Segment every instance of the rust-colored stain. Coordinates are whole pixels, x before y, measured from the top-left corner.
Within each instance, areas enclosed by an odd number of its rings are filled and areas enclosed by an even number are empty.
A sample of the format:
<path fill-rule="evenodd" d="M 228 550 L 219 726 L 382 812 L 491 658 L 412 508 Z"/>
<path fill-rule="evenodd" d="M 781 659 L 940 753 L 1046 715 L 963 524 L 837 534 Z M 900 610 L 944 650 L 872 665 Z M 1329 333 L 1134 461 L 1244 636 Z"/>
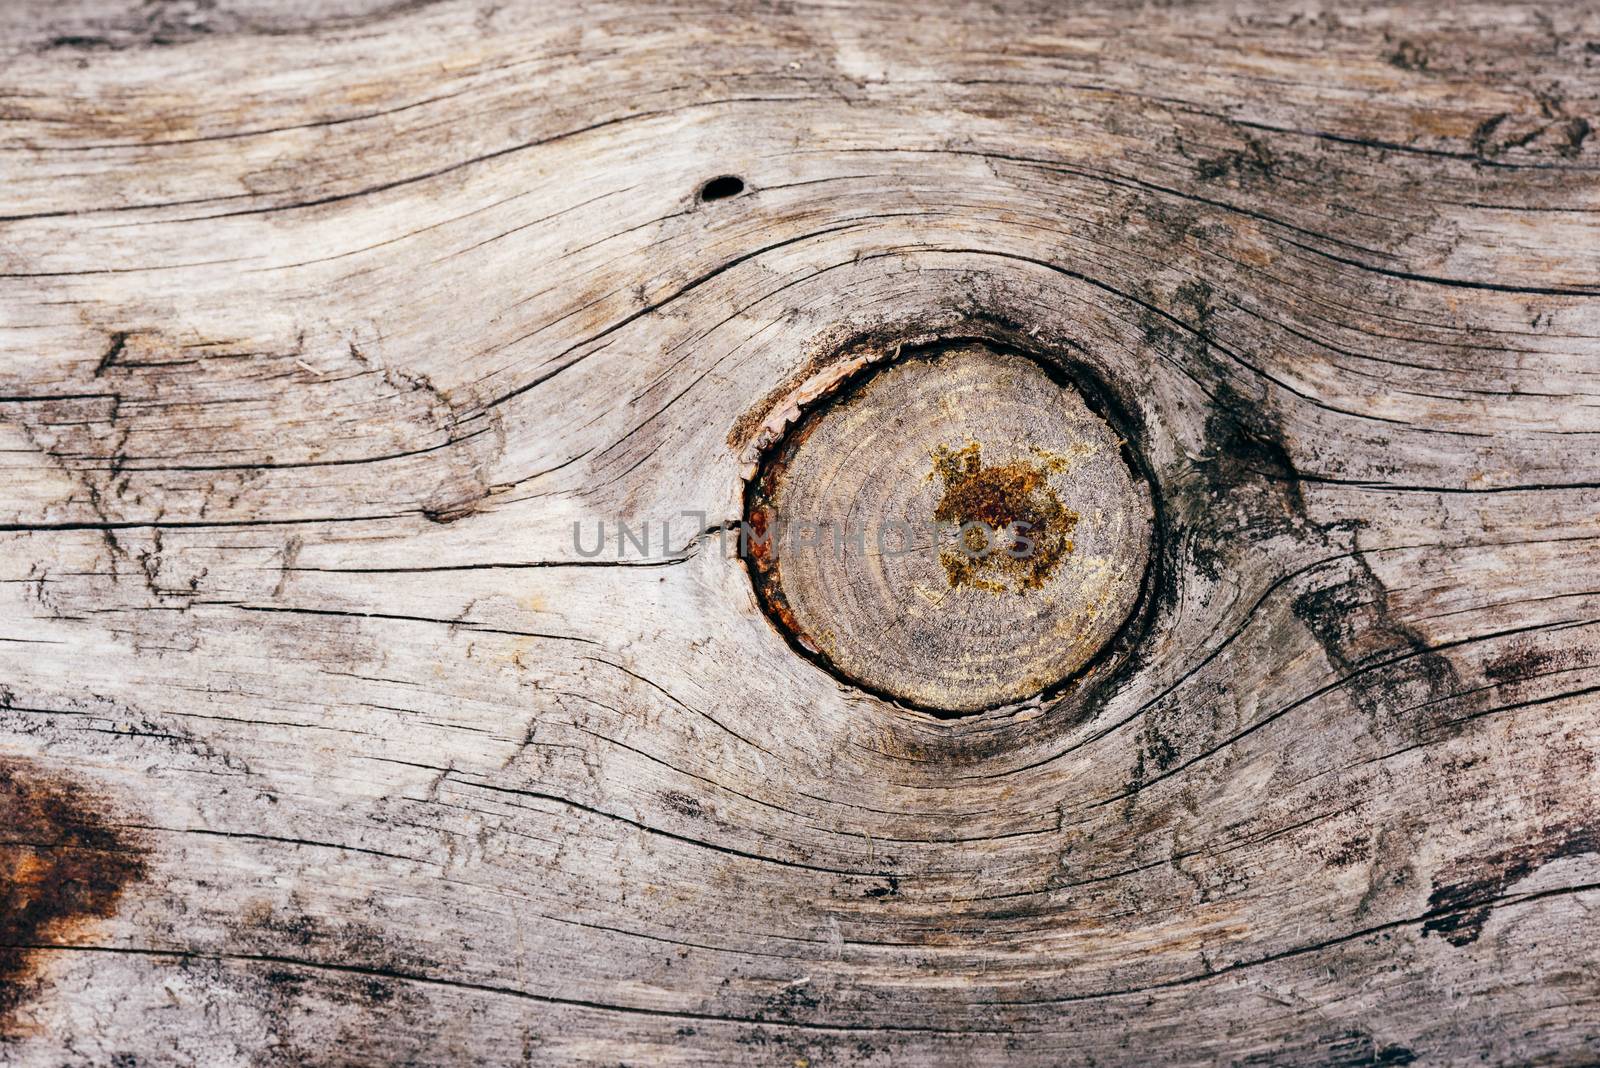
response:
<path fill-rule="evenodd" d="M 983 530 L 972 527 L 957 535 L 961 543 L 940 549 L 940 560 L 952 589 L 964 586 L 996 593 L 1039 589 L 1074 547 L 1073 534 L 1080 516 L 1065 507 L 1047 481 L 1047 475 L 1061 466 L 1058 460 L 1046 457 L 1039 463 L 1020 460 L 985 467 L 978 442 L 971 442 L 959 449 L 938 448 L 933 454 L 933 472 L 944 480 L 944 492 L 934 511 L 934 520 L 958 528 L 981 523 L 999 536 L 993 543 Z M 1032 545 L 1020 540 L 1007 541 L 1005 532 L 1013 525 Z"/>
<path fill-rule="evenodd" d="M 46 777 L 22 760 L 0 758 L 0 914 L 0 1034 L 10 1029 L 13 1011 L 32 993 L 31 976 L 42 946 L 70 942 L 90 921 L 111 916 L 126 885 L 145 876 L 144 849 L 104 823 L 93 800 L 74 784 Z"/>
<path fill-rule="evenodd" d="M 782 588 L 779 538 L 782 519 L 772 502 L 798 450 L 816 430 L 821 421 L 813 416 L 800 422 L 766 458 L 746 504 L 746 513 L 740 533 L 740 552 L 751 564 L 755 587 L 768 612 L 801 647 L 814 654 L 818 651 L 815 641 L 804 631 L 792 610 Z"/>

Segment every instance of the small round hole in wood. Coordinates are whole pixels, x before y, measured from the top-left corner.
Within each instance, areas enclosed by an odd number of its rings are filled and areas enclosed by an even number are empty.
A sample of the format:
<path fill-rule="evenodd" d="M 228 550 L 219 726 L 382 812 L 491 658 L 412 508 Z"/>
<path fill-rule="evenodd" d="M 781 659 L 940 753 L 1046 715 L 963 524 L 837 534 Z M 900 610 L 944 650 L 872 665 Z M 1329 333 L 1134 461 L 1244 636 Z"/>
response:
<path fill-rule="evenodd" d="M 709 202 L 736 196 L 744 192 L 745 184 L 740 177 L 732 175 L 724 175 L 712 179 L 704 184 L 700 192 L 700 199 L 705 202 Z"/>
<path fill-rule="evenodd" d="M 1082 674 L 1113 641 L 1139 603 L 1152 550 L 1153 508 L 1148 485 L 1125 458 L 1124 442 L 1076 385 L 1029 356 L 977 342 L 949 342 L 864 370 L 803 414 L 765 454 L 746 495 L 745 555 L 764 609 L 797 649 L 860 688 L 922 710 L 956 716 L 1022 702 Z"/>

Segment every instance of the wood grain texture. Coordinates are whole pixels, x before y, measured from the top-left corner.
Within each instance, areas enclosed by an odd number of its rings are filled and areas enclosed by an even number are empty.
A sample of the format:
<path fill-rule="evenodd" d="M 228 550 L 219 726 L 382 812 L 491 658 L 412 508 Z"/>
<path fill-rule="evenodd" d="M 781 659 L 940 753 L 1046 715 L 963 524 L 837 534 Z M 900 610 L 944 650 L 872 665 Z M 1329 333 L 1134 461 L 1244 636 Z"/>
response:
<path fill-rule="evenodd" d="M 12 1065 L 1591 1063 L 1600 1057 L 1600 733 L 1600 118 L 1600 7 L 1593 5 L 1044 4 L 275 2 L 28 2 L 0 7 L 0 806 L 2 1060 Z M 761 447 L 810 399 L 885 345 L 955 338 L 1057 354 L 1123 417 L 1149 473 L 1156 516 L 1152 599 L 1094 687 L 1035 709 L 942 721 L 852 689 L 795 652 L 764 615 L 729 539 Z M 670 521 L 666 552 L 581 557 L 573 524 Z M 743 194 L 701 201 L 715 176 L 739 175 Z"/>

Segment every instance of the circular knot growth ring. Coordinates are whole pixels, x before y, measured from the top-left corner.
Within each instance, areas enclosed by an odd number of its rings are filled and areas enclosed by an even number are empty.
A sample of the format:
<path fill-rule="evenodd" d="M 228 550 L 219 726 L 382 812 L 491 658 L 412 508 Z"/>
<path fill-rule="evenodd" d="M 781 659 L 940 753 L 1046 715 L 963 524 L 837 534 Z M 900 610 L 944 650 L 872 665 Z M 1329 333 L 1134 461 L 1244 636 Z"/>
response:
<path fill-rule="evenodd" d="M 1078 388 L 1033 358 L 977 342 L 948 342 L 860 372 L 803 415 L 767 450 L 747 491 L 742 547 L 763 607 L 794 645 L 844 679 L 868 691 L 930 712 L 960 715 L 1024 701 L 1083 673 L 1116 636 L 1138 604 L 1152 553 L 1153 509 L 1148 484 L 1125 457 L 1124 442 Z"/>

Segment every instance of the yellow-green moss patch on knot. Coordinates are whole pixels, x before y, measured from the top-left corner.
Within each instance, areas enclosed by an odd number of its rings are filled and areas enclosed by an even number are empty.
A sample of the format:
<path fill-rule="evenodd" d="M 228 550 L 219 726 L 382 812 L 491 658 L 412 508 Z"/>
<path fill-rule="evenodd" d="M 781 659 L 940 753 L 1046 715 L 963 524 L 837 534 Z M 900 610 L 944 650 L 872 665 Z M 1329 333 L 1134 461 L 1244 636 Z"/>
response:
<path fill-rule="evenodd" d="M 1039 589 L 1074 547 L 1073 534 L 1079 520 L 1078 514 L 1065 507 L 1046 476 L 1064 465 L 1064 460 L 1041 453 L 1041 462 L 1018 460 L 984 466 L 979 442 L 971 441 L 959 449 L 940 447 L 933 451 L 933 473 L 944 481 L 944 492 L 935 509 L 933 520 L 950 528 L 949 543 L 940 549 L 940 562 L 952 588 L 967 587 L 997 594 Z"/>

